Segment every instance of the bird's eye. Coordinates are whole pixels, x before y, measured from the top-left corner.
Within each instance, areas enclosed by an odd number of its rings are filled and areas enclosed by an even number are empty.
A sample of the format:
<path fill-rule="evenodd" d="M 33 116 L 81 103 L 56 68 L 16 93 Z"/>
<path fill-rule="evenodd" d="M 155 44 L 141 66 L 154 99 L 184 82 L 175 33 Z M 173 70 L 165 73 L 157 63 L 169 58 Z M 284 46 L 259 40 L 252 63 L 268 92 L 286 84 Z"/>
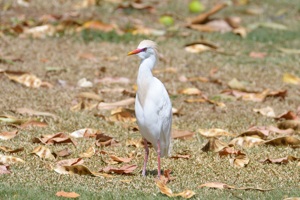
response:
<path fill-rule="evenodd" d="M 144 52 L 147 50 L 147 47 L 146 47 L 141 50 Z"/>

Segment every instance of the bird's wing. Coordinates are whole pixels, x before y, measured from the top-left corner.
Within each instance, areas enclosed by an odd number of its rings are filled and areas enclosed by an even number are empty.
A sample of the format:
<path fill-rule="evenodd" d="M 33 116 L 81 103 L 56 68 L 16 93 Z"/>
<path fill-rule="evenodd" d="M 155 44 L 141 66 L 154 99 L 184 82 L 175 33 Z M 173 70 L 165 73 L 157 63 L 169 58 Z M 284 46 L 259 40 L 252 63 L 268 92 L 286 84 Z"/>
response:
<path fill-rule="evenodd" d="M 163 156 L 169 154 L 171 135 L 172 113 L 172 107 L 170 99 L 168 94 L 164 86 L 161 81 L 154 77 L 154 81 L 152 82 L 148 91 L 147 96 L 144 107 L 144 111 L 145 123 L 148 128 L 148 131 L 153 135 L 155 140 L 160 140 L 161 148 L 161 155 Z"/>

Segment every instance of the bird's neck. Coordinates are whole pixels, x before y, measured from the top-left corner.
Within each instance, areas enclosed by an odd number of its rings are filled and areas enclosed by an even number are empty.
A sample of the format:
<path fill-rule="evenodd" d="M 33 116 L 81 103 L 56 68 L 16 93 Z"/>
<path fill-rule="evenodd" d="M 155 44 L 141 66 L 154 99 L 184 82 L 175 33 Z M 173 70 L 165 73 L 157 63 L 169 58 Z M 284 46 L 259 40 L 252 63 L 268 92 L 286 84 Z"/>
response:
<path fill-rule="evenodd" d="M 153 69 L 156 63 L 156 58 L 155 56 L 151 56 L 147 58 L 142 60 L 140 65 L 137 79 L 137 83 L 138 89 L 137 94 L 139 98 L 141 104 L 143 107 L 146 98 L 149 86 L 153 79 L 152 69 Z"/>

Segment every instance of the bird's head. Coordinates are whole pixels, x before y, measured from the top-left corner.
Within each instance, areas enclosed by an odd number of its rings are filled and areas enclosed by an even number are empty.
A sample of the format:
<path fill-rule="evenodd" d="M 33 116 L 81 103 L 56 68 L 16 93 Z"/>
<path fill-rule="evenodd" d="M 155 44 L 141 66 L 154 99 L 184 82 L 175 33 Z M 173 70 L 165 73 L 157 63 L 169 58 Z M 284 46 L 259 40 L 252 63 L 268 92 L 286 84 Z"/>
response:
<path fill-rule="evenodd" d="M 150 40 L 144 40 L 138 45 L 137 49 L 134 50 L 128 53 L 128 57 L 130 55 L 134 55 L 134 54 L 138 55 L 141 59 L 145 59 L 153 55 L 156 56 L 157 52 L 157 47 L 156 43 Z"/>

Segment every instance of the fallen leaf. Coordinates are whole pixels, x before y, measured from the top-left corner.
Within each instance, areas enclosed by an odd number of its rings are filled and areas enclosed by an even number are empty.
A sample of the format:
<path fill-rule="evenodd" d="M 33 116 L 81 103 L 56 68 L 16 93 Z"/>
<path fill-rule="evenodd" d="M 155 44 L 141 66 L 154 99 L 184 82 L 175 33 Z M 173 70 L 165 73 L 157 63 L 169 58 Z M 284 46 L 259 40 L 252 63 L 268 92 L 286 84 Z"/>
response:
<path fill-rule="evenodd" d="M 298 119 L 297 113 L 296 115 L 293 111 L 288 111 L 286 112 L 285 112 L 275 117 L 275 119 L 279 120 L 280 119 L 290 120 L 294 120 Z"/>
<path fill-rule="evenodd" d="M 54 153 L 55 155 L 60 157 L 64 157 L 68 156 L 72 154 L 72 151 L 68 148 L 64 148 L 66 149 L 63 149 Z"/>
<path fill-rule="evenodd" d="M 238 155 L 233 158 L 229 159 L 230 164 L 234 167 L 240 167 L 238 168 L 244 167 L 249 163 L 250 159 L 244 154 L 242 155 Z"/>
<path fill-rule="evenodd" d="M 5 164 L 3 165 L 8 164 L 13 164 L 21 162 L 19 163 L 25 163 L 25 161 L 19 158 L 11 156 L 7 156 L 3 155 L 0 154 L 0 164 Z"/>
<path fill-rule="evenodd" d="M 214 137 L 229 136 L 236 136 L 233 134 L 228 132 L 228 131 L 221 129 L 214 128 L 216 129 L 198 129 L 198 133 L 203 136 L 209 138 Z"/>
<path fill-rule="evenodd" d="M 41 146 L 38 146 L 35 148 L 34 149 L 31 153 L 31 154 L 35 154 L 39 156 L 41 158 L 47 160 L 55 160 L 55 158 L 52 153 L 50 149 L 44 146 L 40 145 Z"/>
<path fill-rule="evenodd" d="M 268 106 L 267 107 L 259 109 L 253 109 L 254 112 L 259 113 L 265 116 L 274 118 L 276 116 L 273 108 L 272 108 Z"/>
<path fill-rule="evenodd" d="M 182 192 L 178 193 L 173 193 L 171 189 L 166 186 L 166 184 L 159 180 L 156 180 L 156 184 L 159 189 L 161 193 L 167 195 L 169 197 L 173 197 L 180 196 L 184 198 L 188 199 L 194 196 L 196 193 L 190 190 L 186 190 Z"/>
<path fill-rule="evenodd" d="M 283 79 L 282 79 L 284 83 L 286 83 L 298 85 L 300 84 L 300 78 L 294 75 L 287 73 L 286 72 L 283 76 Z"/>
<path fill-rule="evenodd" d="M 178 71 L 178 69 L 173 67 L 166 67 L 168 68 L 159 69 L 155 69 L 151 72 L 153 72 L 153 74 L 168 73 L 168 74 L 173 73 L 177 73 Z"/>
<path fill-rule="evenodd" d="M 99 31 L 106 32 L 110 32 L 116 30 L 117 27 L 114 25 L 109 24 L 101 22 L 102 21 L 88 21 L 86 22 L 82 25 L 82 26 L 77 29 L 77 31 L 81 31 L 87 29 L 97 30 Z"/>
<path fill-rule="evenodd" d="M 27 121 L 29 120 L 27 119 L 20 119 L 13 117 L 15 116 L 5 115 L 0 115 L 0 121 L 8 124 L 14 124 L 19 125 Z"/>
<path fill-rule="evenodd" d="M 171 158 L 177 159 L 181 158 L 184 159 L 188 159 L 192 156 L 190 155 L 188 155 L 179 154 L 171 156 Z"/>
<path fill-rule="evenodd" d="M 106 135 L 102 133 L 98 134 L 96 136 L 96 145 L 99 146 L 114 146 L 118 144 L 119 142 L 117 141 L 112 137 Z"/>
<path fill-rule="evenodd" d="M 9 174 L 12 172 L 9 170 L 9 166 L 5 165 L 0 165 L 0 175 L 3 174 Z"/>
<path fill-rule="evenodd" d="M 123 100 L 112 103 L 108 103 L 102 102 L 98 104 L 97 108 L 100 110 L 102 110 L 113 109 L 117 107 L 121 107 L 133 104 L 135 102 L 135 98 L 129 98 L 124 100 Z"/>
<path fill-rule="evenodd" d="M 263 163 L 267 163 L 282 164 L 286 164 L 290 161 L 299 161 L 300 159 L 300 158 L 299 158 L 292 156 L 286 156 L 286 157 L 274 159 L 268 158 L 261 160 L 259 162 Z"/>
<path fill-rule="evenodd" d="M 284 53 L 289 54 L 300 54 L 300 49 L 294 49 L 279 47 L 277 47 L 278 50 Z"/>
<path fill-rule="evenodd" d="M 190 131 L 184 130 L 178 130 L 174 129 L 176 130 L 173 129 L 171 135 L 172 139 L 188 139 L 193 137 L 195 133 Z"/>
<path fill-rule="evenodd" d="M 247 29 L 244 27 L 236 27 L 238 28 L 234 28 L 232 32 L 242 37 L 242 38 L 246 38 L 247 34 Z"/>
<path fill-rule="evenodd" d="M 96 176 L 110 177 L 109 175 L 101 173 L 96 172 L 92 172 L 89 168 L 83 165 L 79 165 L 65 166 L 59 166 L 59 165 L 55 167 L 54 170 L 55 171 L 60 174 L 67 174 L 74 175 L 72 174 L 85 175 Z"/>
<path fill-rule="evenodd" d="M 33 28 L 28 28 L 24 30 L 24 31 L 20 37 L 27 37 L 38 38 L 43 39 L 49 36 L 54 36 L 57 30 L 56 30 L 55 26 L 54 26 L 50 24 L 44 24 L 44 25 L 32 27 Z"/>
<path fill-rule="evenodd" d="M 125 165 L 119 168 L 115 168 L 110 166 L 108 166 L 100 170 L 102 172 L 109 173 L 124 174 L 129 174 L 133 172 L 137 167 L 137 165 Z"/>
<path fill-rule="evenodd" d="M 90 147 L 84 152 L 80 154 L 79 153 L 79 157 L 84 158 L 89 158 L 93 156 L 94 154 L 95 156 L 96 150 L 95 148 L 91 146 L 92 147 Z"/>
<path fill-rule="evenodd" d="M 300 145 L 300 140 L 298 138 L 291 136 L 283 136 L 285 137 L 280 137 L 266 141 L 265 140 L 265 144 L 270 145 L 277 146 L 281 145 L 286 146 L 293 146 Z"/>
<path fill-rule="evenodd" d="M 93 83 L 92 82 L 87 80 L 86 78 L 84 78 L 80 79 L 77 83 L 78 88 L 79 87 L 86 88 L 93 87 Z"/>
<path fill-rule="evenodd" d="M 49 125 L 45 122 L 44 122 L 33 120 L 28 120 L 28 121 L 22 124 L 21 124 L 20 128 L 25 129 L 23 128 L 34 127 L 46 127 Z"/>
<path fill-rule="evenodd" d="M 229 142 L 229 145 L 238 145 L 245 148 L 250 148 L 257 145 L 263 144 L 266 141 L 258 137 L 252 136 L 242 136 L 244 137 L 239 137 L 235 138 Z"/>
<path fill-rule="evenodd" d="M 286 120 L 284 121 L 279 123 L 278 126 L 280 129 L 286 129 L 290 128 L 296 130 L 300 130 L 300 120 Z"/>
<path fill-rule="evenodd" d="M 238 156 L 241 155 L 245 155 L 245 153 L 243 153 L 239 150 L 237 150 L 233 147 L 226 147 L 224 148 L 218 152 L 220 157 L 230 155 Z"/>
<path fill-rule="evenodd" d="M 78 98 L 83 98 L 91 100 L 95 100 L 101 102 L 103 102 L 103 99 L 98 95 L 94 93 L 90 92 L 82 92 L 77 95 Z"/>
<path fill-rule="evenodd" d="M 114 161 L 115 161 L 119 163 L 129 163 L 133 158 L 134 157 L 124 158 L 113 155 L 108 156 Z"/>
<path fill-rule="evenodd" d="M 123 2 L 116 8 L 119 9 L 131 9 L 142 10 L 146 10 L 150 12 L 150 13 L 154 13 L 155 12 L 155 8 L 153 6 L 143 2 L 144 1 L 132 1 L 130 2 Z"/>
<path fill-rule="evenodd" d="M 106 78 L 98 79 L 94 80 L 94 83 L 110 84 L 117 84 L 115 83 L 124 84 L 129 84 L 131 82 L 129 78 L 123 77 L 104 77 Z"/>
<path fill-rule="evenodd" d="M 136 122 L 136 119 L 134 110 L 128 109 L 121 107 L 120 107 L 116 109 L 111 111 L 111 116 L 109 117 L 109 121 L 113 121 L 114 122 L 118 121 L 125 122 Z"/>
<path fill-rule="evenodd" d="M 188 52 L 193 53 L 201 53 L 207 51 L 214 51 L 218 49 L 219 48 L 215 45 L 209 42 L 203 41 L 197 41 L 199 42 L 189 43 L 191 44 L 186 44 L 184 49 Z"/>
<path fill-rule="evenodd" d="M 144 146 L 143 139 L 128 139 L 130 140 L 126 140 L 126 146 L 133 146 L 137 148 L 144 148 Z"/>
<path fill-rule="evenodd" d="M 95 129 L 87 128 L 83 128 L 85 129 L 80 129 L 75 131 L 71 133 L 70 132 L 70 136 L 75 138 L 90 137 L 96 137 L 96 135 L 100 133 L 100 131 Z"/>
<path fill-rule="evenodd" d="M 256 58 L 265 58 L 267 55 L 267 53 L 263 52 L 250 52 L 249 57 Z"/>
<path fill-rule="evenodd" d="M 57 134 L 49 135 L 44 135 L 40 137 L 42 138 L 33 138 L 33 142 L 35 143 L 52 144 L 70 143 L 72 143 L 75 147 L 77 144 L 73 139 L 68 137 L 66 134 L 62 133 L 55 133 Z"/>
<path fill-rule="evenodd" d="M 57 162 L 56 163 L 57 166 L 67 166 L 78 165 L 82 165 L 84 162 L 85 161 L 81 158 L 73 158 L 71 159 L 61 160 Z"/>
<path fill-rule="evenodd" d="M 26 108 L 19 108 L 15 111 L 21 114 L 27 114 L 31 116 L 44 116 L 51 117 L 56 121 L 58 118 L 58 116 L 54 114 L 48 112 L 44 112 L 38 111 L 32 109 Z"/>
<path fill-rule="evenodd" d="M 96 56 L 92 53 L 85 52 L 83 53 L 79 53 L 78 56 L 80 59 L 84 59 L 89 60 L 94 62 L 98 62 L 98 60 Z"/>
<path fill-rule="evenodd" d="M 27 87 L 38 88 L 42 86 L 51 87 L 52 87 L 52 85 L 46 82 L 42 82 L 42 80 L 35 76 L 36 75 L 30 74 L 14 75 L 5 73 L 6 76 L 11 80 L 26 86 Z"/>
<path fill-rule="evenodd" d="M 265 189 L 250 187 L 245 187 L 237 188 L 234 186 L 228 185 L 223 183 L 217 182 L 208 182 L 210 183 L 205 183 L 200 185 L 199 187 L 198 185 L 198 188 L 209 187 L 207 188 L 223 189 L 229 189 L 246 190 L 254 190 L 265 191 L 274 190 L 272 189 Z"/>
<path fill-rule="evenodd" d="M 9 147 L 4 146 L 0 146 L 0 150 L 1 150 L 7 153 L 16 153 L 24 150 L 24 147 L 19 148 L 15 149 L 13 149 Z"/>
<path fill-rule="evenodd" d="M 199 89 L 195 88 L 186 88 L 178 91 L 179 94 L 192 95 L 201 95 L 202 93 Z"/>
<path fill-rule="evenodd" d="M 13 138 L 18 134 L 18 130 L 16 130 L 14 131 L 8 132 L 4 132 L 0 133 L 0 140 L 9 140 Z"/>
<path fill-rule="evenodd" d="M 61 197 L 72 198 L 76 198 L 80 196 L 80 195 L 74 192 L 70 192 L 60 191 L 56 193 L 56 196 Z"/>
<path fill-rule="evenodd" d="M 218 139 L 211 137 L 213 138 L 209 138 L 209 140 L 206 144 L 201 150 L 205 152 L 209 151 L 218 152 L 226 147 L 228 147 L 228 145 L 222 141 Z"/>
<path fill-rule="evenodd" d="M 163 175 L 160 176 L 159 179 L 163 184 L 166 184 L 171 181 L 177 178 L 171 177 L 171 170 L 169 169 L 166 170 L 165 169 Z"/>

